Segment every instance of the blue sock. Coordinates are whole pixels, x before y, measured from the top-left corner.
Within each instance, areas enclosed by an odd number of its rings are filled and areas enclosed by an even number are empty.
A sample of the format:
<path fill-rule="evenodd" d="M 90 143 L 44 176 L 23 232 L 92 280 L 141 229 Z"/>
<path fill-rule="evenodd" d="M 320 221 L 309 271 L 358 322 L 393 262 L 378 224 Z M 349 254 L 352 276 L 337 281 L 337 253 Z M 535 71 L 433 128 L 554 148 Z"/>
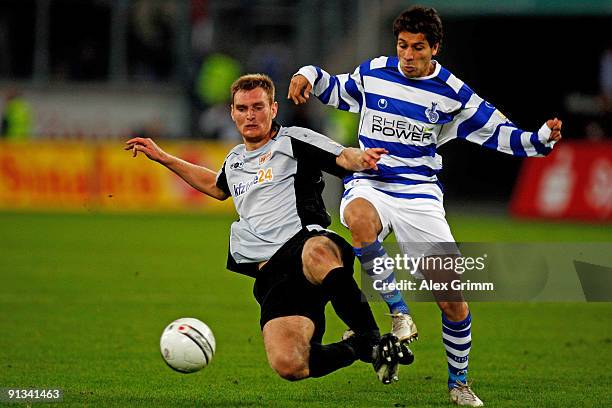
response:
<path fill-rule="evenodd" d="M 442 330 L 443 341 L 446 351 L 449 377 L 448 378 L 448 385 L 449 389 L 453 388 L 457 386 L 457 380 L 463 383 L 467 383 L 468 360 L 471 344 L 471 312 L 468 315 L 463 321 L 456 322 L 449 321 L 442 313 Z"/>
<path fill-rule="evenodd" d="M 362 267 L 374 282 L 380 281 L 389 284 L 396 282 L 393 268 L 387 268 L 380 271 L 375 269 L 374 259 L 378 258 L 382 259 L 389 258 L 381 242 L 377 241 L 369 245 L 361 248 L 354 248 L 354 251 L 362 266 Z M 398 313 L 410 314 L 409 309 L 402 296 L 401 292 L 395 289 L 391 290 L 383 289 L 378 291 L 381 296 L 388 306 L 391 313 Z"/>

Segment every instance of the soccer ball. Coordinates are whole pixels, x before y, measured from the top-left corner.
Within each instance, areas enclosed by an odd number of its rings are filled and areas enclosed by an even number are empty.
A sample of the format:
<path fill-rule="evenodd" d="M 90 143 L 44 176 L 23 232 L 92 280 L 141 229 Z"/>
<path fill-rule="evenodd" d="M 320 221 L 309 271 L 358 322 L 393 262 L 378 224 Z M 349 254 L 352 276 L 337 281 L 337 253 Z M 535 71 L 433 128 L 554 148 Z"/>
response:
<path fill-rule="evenodd" d="M 162 357 L 169 367 L 176 371 L 183 373 L 192 373 L 200 370 L 209 364 L 215 352 L 216 344 L 213 333 L 207 325 L 199 320 L 194 318 L 182 318 L 174 321 L 165 328 L 160 339 L 160 346 Z"/>

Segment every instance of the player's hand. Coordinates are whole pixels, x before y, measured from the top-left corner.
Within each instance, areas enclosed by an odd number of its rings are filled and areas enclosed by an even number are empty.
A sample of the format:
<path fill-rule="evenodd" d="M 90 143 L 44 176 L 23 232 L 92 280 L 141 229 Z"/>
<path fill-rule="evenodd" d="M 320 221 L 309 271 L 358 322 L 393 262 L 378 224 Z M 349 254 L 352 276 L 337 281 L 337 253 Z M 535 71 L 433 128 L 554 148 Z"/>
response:
<path fill-rule="evenodd" d="M 562 121 L 557 118 L 553 118 L 555 119 L 550 119 L 546 121 L 546 124 L 549 129 L 551 129 L 551 133 L 549 137 L 548 142 L 552 142 L 553 141 L 557 142 L 558 141 L 562 138 L 561 131 L 562 125 Z"/>
<path fill-rule="evenodd" d="M 312 86 L 306 78 L 303 75 L 299 74 L 292 77 L 290 84 L 287 98 L 292 100 L 296 106 L 305 103 L 309 100 L 310 93 L 312 90 Z"/>
<path fill-rule="evenodd" d="M 365 169 L 369 169 L 378 170 L 377 162 L 380 160 L 383 154 L 388 154 L 387 150 L 383 148 L 369 148 L 362 152 L 361 157 L 361 162 L 364 168 Z"/>
<path fill-rule="evenodd" d="M 145 138 L 137 137 L 131 139 L 127 141 L 124 150 L 131 150 L 133 158 L 137 156 L 138 152 L 144 153 L 148 158 L 152 160 L 163 164 L 165 159 L 168 155 L 150 138 Z"/>

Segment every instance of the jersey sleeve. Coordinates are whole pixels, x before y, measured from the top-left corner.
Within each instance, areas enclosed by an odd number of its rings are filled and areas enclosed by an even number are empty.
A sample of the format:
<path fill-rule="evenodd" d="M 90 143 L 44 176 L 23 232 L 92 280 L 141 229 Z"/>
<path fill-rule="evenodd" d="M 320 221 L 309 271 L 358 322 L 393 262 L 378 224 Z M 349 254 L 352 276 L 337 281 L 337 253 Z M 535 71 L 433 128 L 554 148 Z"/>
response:
<path fill-rule="evenodd" d="M 362 66 L 358 67 L 352 74 L 344 73 L 346 74 L 331 75 L 327 72 L 319 67 L 311 65 L 302 67 L 295 75 L 300 74 L 307 78 L 313 89 L 313 94 L 323 103 L 338 109 L 356 113 L 360 113 L 364 100 L 361 73 Z"/>
<path fill-rule="evenodd" d="M 548 140 L 552 131 L 544 124 L 536 133 L 523 130 L 514 125 L 508 118 L 490 103 L 482 99 L 466 86 L 462 91 L 465 100 L 462 107 L 455 115 L 453 121 L 445 125 L 442 129 L 438 141 L 442 144 L 454 138 L 463 139 L 491 149 L 518 157 L 540 157 L 548 155 L 556 142 Z"/>
<path fill-rule="evenodd" d="M 216 182 L 216 186 L 226 193 L 228 197 L 232 195 L 231 194 L 227 181 L 227 179 L 225 169 L 226 162 L 225 161 L 220 170 L 217 174 Z"/>
<path fill-rule="evenodd" d="M 307 163 L 308 167 L 319 169 L 341 178 L 353 173 L 337 165 L 336 160 L 345 148 L 343 146 L 323 135 L 306 128 L 292 127 L 287 133 L 291 140 L 291 144 L 294 158 L 302 163 Z"/>

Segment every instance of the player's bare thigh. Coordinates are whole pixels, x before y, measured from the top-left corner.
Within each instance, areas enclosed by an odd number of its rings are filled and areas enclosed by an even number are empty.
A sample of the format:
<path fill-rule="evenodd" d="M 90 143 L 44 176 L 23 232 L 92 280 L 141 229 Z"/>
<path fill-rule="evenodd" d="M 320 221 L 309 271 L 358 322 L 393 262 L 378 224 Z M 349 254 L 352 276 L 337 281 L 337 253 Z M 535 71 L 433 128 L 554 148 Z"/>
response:
<path fill-rule="evenodd" d="M 344 210 L 343 217 L 351 233 L 354 247 L 361 247 L 365 244 L 375 242 L 382 229 L 382 224 L 378 212 L 372 203 L 364 198 L 358 197 L 351 201 Z"/>
<path fill-rule="evenodd" d="M 308 365 L 310 349 L 310 342 L 314 332 L 315 325 L 309 318 L 302 316 L 285 316 L 270 320 L 264 326 L 262 331 L 265 348 L 270 366 L 283 378 L 291 381 L 295 381 L 309 377 L 309 369 Z"/>

